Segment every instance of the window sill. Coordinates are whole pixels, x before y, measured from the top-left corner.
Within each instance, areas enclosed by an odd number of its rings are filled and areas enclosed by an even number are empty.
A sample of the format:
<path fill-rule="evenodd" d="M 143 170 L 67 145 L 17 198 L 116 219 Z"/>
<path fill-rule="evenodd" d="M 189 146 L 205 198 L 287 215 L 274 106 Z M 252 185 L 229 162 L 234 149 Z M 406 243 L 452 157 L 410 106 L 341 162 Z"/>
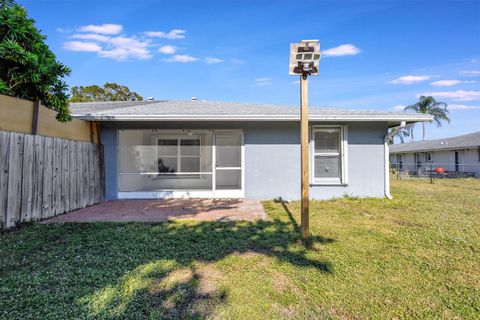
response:
<path fill-rule="evenodd" d="M 312 182 L 308 185 L 312 187 L 313 186 L 348 186 L 348 183 L 344 183 L 339 181 L 314 181 L 316 182 Z"/>

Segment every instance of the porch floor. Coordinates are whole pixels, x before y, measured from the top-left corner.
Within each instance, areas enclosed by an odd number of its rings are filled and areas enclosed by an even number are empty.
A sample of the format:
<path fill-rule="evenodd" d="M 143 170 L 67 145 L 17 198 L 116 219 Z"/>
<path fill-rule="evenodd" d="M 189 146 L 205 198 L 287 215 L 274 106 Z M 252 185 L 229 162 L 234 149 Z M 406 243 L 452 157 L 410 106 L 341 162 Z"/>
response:
<path fill-rule="evenodd" d="M 259 201 L 242 199 L 165 199 L 143 200 L 115 200 L 106 202 L 81 209 L 42 221 L 41 223 L 70 222 L 98 222 L 102 221 L 117 222 L 127 222 L 131 221 L 140 222 L 159 222 L 169 220 L 182 220 L 224 221 L 241 220 L 253 221 L 260 219 L 265 219 L 266 215 L 262 205 Z"/>

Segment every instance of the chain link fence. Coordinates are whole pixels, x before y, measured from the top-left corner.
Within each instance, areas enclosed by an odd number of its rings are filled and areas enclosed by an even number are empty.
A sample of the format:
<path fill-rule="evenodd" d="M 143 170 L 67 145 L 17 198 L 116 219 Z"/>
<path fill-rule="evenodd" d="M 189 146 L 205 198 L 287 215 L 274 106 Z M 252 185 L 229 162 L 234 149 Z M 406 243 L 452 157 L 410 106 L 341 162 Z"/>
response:
<path fill-rule="evenodd" d="M 432 180 L 434 179 L 457 178 L 480 178 L 480 163 L 438 163 L 402 162 L 390 162 L 390 171 L 393 176 L 400 180 L 403 179 L 428 179 Z"/>

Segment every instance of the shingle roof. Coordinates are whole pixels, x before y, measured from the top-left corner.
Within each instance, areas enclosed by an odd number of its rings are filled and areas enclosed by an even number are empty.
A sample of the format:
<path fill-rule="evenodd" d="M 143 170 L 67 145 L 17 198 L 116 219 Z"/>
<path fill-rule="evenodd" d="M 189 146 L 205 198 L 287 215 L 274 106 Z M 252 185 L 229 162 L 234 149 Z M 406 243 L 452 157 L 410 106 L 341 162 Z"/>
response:
<path fill-rule="evenodd" d="M 223 102 L 182 100 L 176 101 L 164 100 L 162 101 L 141 101 L 107 102 L 75 103 L 69 104 L 73 116 L 85 120 L 108 121 L 114 121 L 185 120 L 198 121 L 205 120 L 262 120 L 269 121 L 292 120 L 299 120 L 299 107 L 256 104 Z M 400 112 L 372 111 L 328 108 L 316 108 L 310 107 L 309 112 L 309 120 L 338 121 L 391 121 L 395 122 L 402 121 L 412 122 L 419 121 L 428 121 L 433 120 L 430 116 Z"/>
<path fill-rule="evenodd" d="M 448 150 L 480 147 L 480 131 L 468 134 L 449 138 L 422 141 L 418 142 L 408 143 L 403 143 L 392 145 L 390 147 L 390 153 L 420 152 L 426 151 L 443 150 Z"/>

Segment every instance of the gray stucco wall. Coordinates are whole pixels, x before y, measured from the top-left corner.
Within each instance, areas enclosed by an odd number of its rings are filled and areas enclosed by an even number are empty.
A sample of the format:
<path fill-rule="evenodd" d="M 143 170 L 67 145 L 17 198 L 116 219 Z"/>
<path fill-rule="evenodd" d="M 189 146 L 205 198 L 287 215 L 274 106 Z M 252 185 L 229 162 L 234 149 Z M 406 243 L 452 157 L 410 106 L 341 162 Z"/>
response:
<path fill-rule="evenodd" d="M 101 134 L 105 152 L 106 199 L 117 199 L 117 149 L 118 129 L 244 129 L 245 159 L 245 197 L 252 199 L 270 199 L 280 197 L 289 200 L 300 198 L 300 146 L 299 123 L 293 122 L 279 122 L 275 123 L 261 122 L 240 123 L 236 122 L 213 123 L 177 122 L 145 122 L 141 123 L 123 122 L 103 122 Z M 387 131 L 387 123 L 348 123 L 348 184 L 339 186 L 311 186 L 311 199 L 326 199 L 346 195 L 365 197 L 384 197 L 384 160 L 383 139 Z"/>

